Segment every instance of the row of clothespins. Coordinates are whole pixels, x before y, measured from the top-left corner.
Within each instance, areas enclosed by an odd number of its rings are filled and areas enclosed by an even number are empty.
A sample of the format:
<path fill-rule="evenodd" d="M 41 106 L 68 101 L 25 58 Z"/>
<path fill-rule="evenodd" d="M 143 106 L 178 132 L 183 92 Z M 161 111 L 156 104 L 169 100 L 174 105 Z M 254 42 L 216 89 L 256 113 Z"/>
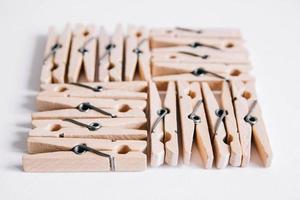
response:
<path fill-rule="evenodd" d="M 32 121 L 33 129 L 29 132 L 28 145 L 28 153 L 23 158 L 23 164 L 25 171 L 104 171 L 108 170 L 129 171 L 144 170 L 147 166 L 147 155 L 148 153 L 151 166 L 158 166 L 166 163 L 173 166 L 178 164 L 180 148 L 182 149 L 183 163 L 189 164 L 191 156 L 193 141 L 195 139 L 197 147 L 205 168 L 211 168 L 214 161 L 216 168 L 223 168 L 228 165 L 245 167 L 249 164 L 252 137 L 264 165 L 269 166 L 272 159 L 272 152 L 254 89 L 254 81 L 245 83 L 239 80 L 229 81 L 194 82 L 180 80 L 157 84 L 153 82 L 123 82 L 101 83 L 51 84 L 42 85 L 42 91 L 37 98 L 38 112 L 32 114 Z M 146 151 L 148 140 L 148 152 Z"/>
<path fill-rule="evenodd" d="M 211 168 L 215 162 L 215 168 L 223 168 L 229 165 L 245 167 L 249 164 L 253 140 L 264 166 L 270 166 L 272 159 L 272 151 L 255 92 L 254 79 L 249 73 L 251 66 L 239 31 L 231 29 L 190 29 L 181 27 L 153 29 L 148 30 L 142 27 L 129 27 L 126 35 L 119 25 L 110 37 L 102 27 L 98 33 L 93 26 L 77 25 L 73 32 L 68 24 L 60 36 L 50 27 L 41 78 L 41 91 L 37 98 L 38 112 L 32 114 L 33 128 L 30 132 L 28 140 L 28 153 L 23 156 L 24 170 L 41 172 L 60 171 L 137 171 L 147 169 L 147 163 L 154 167 L 165 163 L 174 166 L 178 165 L 182 155 L 183 164 L 189 164 L 194 140 L 205 168 Z"/>
<path fill-rule="evenodd" d="M 120 25 L 116 27 L 115 31 L 110 36 L 102 26 L 99 31 L 93 26 L 86 26 L 79 24 L 72 30 L 71 25 L 67 25 L 62 33 L 58 34 L 52 26 L 49 30 L 41 76 L 41 83 L 96 82 L 147 80 L 167 81 L 177 79 L 180 74 L 180 79 L 197 80 L 199 76 L 210 71 L 218 73 L 223 77 L 242 77 L 251 69 L 247 53 L 245 48 L 239 31 L 232 29 L 210 29 L 196 30 L 178 27 L 172 28 L 167 28 L 147 29 L 143 27 L 139 27 L 129 26 L 126 35 Z"/>

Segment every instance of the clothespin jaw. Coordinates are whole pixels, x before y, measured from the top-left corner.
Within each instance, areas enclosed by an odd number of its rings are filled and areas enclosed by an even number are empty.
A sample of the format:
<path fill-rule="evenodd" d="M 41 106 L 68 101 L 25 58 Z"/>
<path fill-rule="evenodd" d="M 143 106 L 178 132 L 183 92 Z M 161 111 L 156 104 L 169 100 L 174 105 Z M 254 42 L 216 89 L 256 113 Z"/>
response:
<path fill-rule="evenodd" d="M 190 164 L 191 153 L 194 135 L 195 133 L 197 146 L 201 157 L 204 163 L 204 168 L 211 168 L 213 163 L 214 157 L 210 140 L 209 132 L 203 104 L 204 102 L 202 97 L 201 90 L 200 86 L 198 82 L 189 83 L 185 81 L 178 81 L 177 83 L 179 104 L 180 110 L 180 119 L 182 134 L 183 156 L 183 160 L 184 164 Z"/>
<path fill-rule="evenodd" d="M 270 166 L 273 156 L 269 140 L 265 126 L 262 116 L 261 110 L 258 102 L 254 87 L 254 83 L 253 81 L 245 83 L 238 81 L 233 81 L 231 84 L 237 118 L 238 128 L 240 133 L 241 143 L 243 150 L 243 158 L 246 158 L 242 164 L 243 167 L 247 166 L 249 162 L 250 158 L 251 138 L 253 135 L 253 140 L 256 146 L 258 152 L 263 162 L 266 167 Z"/>
<path fill-rule="evenodd" d="M 139 71 L 141 81 L 142 80 L 147 80 L 147 81 L 151 80 L 150 59 L 151 56 L 150 51 L 149 42 L 148 40 L 149 34 L 147 29 L 143 27 L 129 27 L 128 30 L 128 35 L 126 39 L 126 48 L 125 56 L 126 54 L 125 67 L 125 80 L 128 81 L 132 81 L 136 72 L 137 66 Z"/>
<path fill-rule="evenodd" d="M 80 24 L 77 24 L 73 33 L 72 47 L 71 50 L 69 67 L 68 76 L 68 82 L 78 82 L 80 73 L 82 68 L 84 69 L 84 79 L 88 82 L 93 82 L 95 79 L 96 54 L 97 42 L 96 35 L 96 31 L 95 27 L 91 25 L 86 27 Z"/>
<path fill-rule="evenodd" d="M 65 81 L 66 65 L 68 60 L 68 56 L 71 42 L 71 25 L 67 24 L 62 34 L 58 35 L 53 27 L 49 28 L 47 44 L 46 45 L 46 49 L 44 57 L 41 75 L 41 83 L 47 83 L 45 84 L 54 83 L 64 83 Z"/>
<path fill-rule="evenodd" d="M 92 171 L 139 171 L 147 169 L 147 161 L 146 156 L 144 153 L 147 145 L 146 141 L 130 141 L 126 140 L 118 141 L 91 139 L 65 138 L 54 138 L 28 137 L 28 152 L 30 153 L 23 156 L 23 163 L 24 171 L 31 172 L 69 172 Z"/>
<path fill-rule="evenodd" d="M 123 53 L 123 41 L 124 39 L 122 26 L 118 25 L 115 30 L 114 34 L 110 38 L 103 27 L 100 30 L 99 39 L 98 37 L 99 43 L 99 55 L 98 80 L 102 82 L 115 81 L 122 81 L 122 75 Z"/>

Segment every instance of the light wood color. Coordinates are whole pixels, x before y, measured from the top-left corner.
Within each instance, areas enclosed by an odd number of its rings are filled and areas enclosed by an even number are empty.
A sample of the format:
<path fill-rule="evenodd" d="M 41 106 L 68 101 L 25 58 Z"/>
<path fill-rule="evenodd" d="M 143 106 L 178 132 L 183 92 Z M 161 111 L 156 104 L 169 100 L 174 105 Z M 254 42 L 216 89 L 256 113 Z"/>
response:
<path fill-rule="evenodd" d="M 209 82 L 215 82 L 222 81 L 222 79 L 215 77 L 210 74 L 205 74 L 198 76 L 195 75 L 190 72 L 191 73 L 186 73 L 170 75 L 156 76 L 155 76 L 151 79 L 155 82 L 161 82 L 176 81 L 181 80 L 185 81 L 189 81 L 194 82 L 192 81 Z M 252 76 L 247 73 L 241 73 L 237 75 L 235 74 L 218 73 L 218 75 L 220 75 L 224 77 L 228 80 L 240 80 L 245 82 L 250 81 L 254 79 Z"/>
<path fill-rule="evenodd" d="M 85 112 L 81 112 L 76 108 L 65 108 L 67 109 L 63 109 L 47 111 L 36 112 L 32 113 L 32 119 L 62 119 L 69 118 L 73 119 L 92 118 L 110 118 L 110 116 L 101 113 L 94 110 L 90 109 Z M 145 113 L 141 110 L 136 108 L 128 108 L 127 105 L 123 111 L 123 108 L 117 109 L 119 108 L 100 108 L 103 110 L 114 115 L 118 118 L 143 118 L 145 117 Z"/>
<path fill-rule="evenodd" d="M 93 105 L 100 108 L 114 108 L 120 111 L 121 112 L 125 112 L 131 109 L 138 109 L 143 110 L 146 108 L 147 104 L 146 100 L 142 100 L 122 99 L 115 100 L 113 99 L 91 98 L 86 98 L 60 97 L 44 96 L 38 95 L 37 100 L 37 107 L 38 111 L 46 111 L 62 109 L 70 108 L 74 108 L 84 102 L 88 102 Z"/>
<path fill-rule="evenodd" d="M 241 74 L 242 73 L 247 73 L 251 70 L 251 66 L 249 65 L 239 65 L 215 63 L 216 64 L 204 63 L 203 64 L 197 63 L 186 63 L 167 61 L 152 61 L 152 75 L 154 76 L 173 75 L 178 74 L 189 73 L 201 67 L 208 71 L 210 71 L 218 74 L 219 73 L 225 74 L 234 75 L 236 76 Z"/>
<path fill-rule="evenodd" d="M 145 81 L 137 81 L 131 82 L 133 81 L 128 82 L 124 81 L 125 82 L 101 82 L 85 83 L 81 83 L 83 84 L 91 87 L 95 87 L 100 86 L 107 90 L 118 90 L 127 91 L 142 92 L 146 92 L 148 83 Z M 79 89 L 86 91 L 88 89 L 80 87 L 70 84 L 43 84 L 42 83 L 41 88 L 42 91 L 47 90 L 52 91 L 50 90 L 57 91 L 68 89 L 72 89 L 81 90 Z M 118 97 L 114 97 L 112 98 L 116 98 Z"/>
<path fill-rule="evenodd" d="M 46 84 L 51 83 L 64 83 L 65 81 L 66 65 L 68 61 L 68 57 L 70 48 L 72 32 L 71 31 L 71 27 L 68 23 L 64 29 L 63 33 L 60 35 L 58 35 L 54 28 L 55 27 L 50 27 L 48 32 L 48 36 L 44 58 L 45 59 L 42 67 L 41 76 L 41 82 Z M 58 44 L 57 48 L 53 49 Z"/>
<path fill-rule="evenodd" d="M 70 150 L 78 144 L 85 144 L 89 147 L 102 152 L 113 156 L 116 171 L 139 171 L 147 169 L 147 161 L 146 156 L 143 152 L 145 151 L 147 145 L 146 141 L 129 141 L 125 140 L 121 141 L 115 141 L 96 139 L 61 138 L 56 138 L 28 137 L 28 152 L 31 154 L 25 154 L 22 159 L 24 171 L 29 172 L 70 172 L 93 171 L 110 171 L 111 169 L 109 158 L 100 156 L 90 152 L 85 152 L 81 154 L 76 154 Z"/>
<path fill-rule="evenodd" d="M 228 145 L 224 142 L 226 140 L 227 136 L 225 126 L 223 121 L 220 121 L 219 126 L 217 122 L 218 122 L 219 117 L 216 115 L 216 111 L 221 108 L 220 107 L 215 97 L 208 84 L 203 82 L 202 85 L 202 90 L 204 99 L 207 118 L 213 143 L 214 154 L 216 166 L 219 169 L 224 168 L 228 165 L 230 156 L 230 149 Z"/>
<path fill-rule="evenodd" d="M 132 81 L 135 75 L 137 67 L 138 67 L 140 78 L 142 80 L 147 80 L 147 81 L 151 80 L 150 59 L 151 56 L 150 51 L 149 42 L 148 40 L 149 34 L 147 29 L 143 27 L 134 27 L 132 26 L 128 28 L 128 35 L 126 39 L 125 52 L 125 80 L 128 81 Z M 141 52 L 137 54 L 137 50 Z"/>
<path fill-rule="evenodd" d="M 99 124 L 103 127 L 116 127 L 132 129 L 146 129 L 147 118 L 102 118 L 100 119 L 79 119 L 75 120 L 85 124 L 90 124 L 94 122 L 98 123 Z M 57 127 L 67 128 L 72 127 L 77 127 L 79 126 L 75 124 L 68 121 L 57 119 L 53 119 L 55 120 L 32 120 L 32 124 L 33 128 L 40 127 L 38 128 Z"/>
<path fill-rule="evenodd" d="M 241 147 L 239 135 L 237 125 L 235 113 L 234 111 L 233 100 L 232 101 L 230 86 L 228 82 L 224 81 L 222 84 L 221 89 L 221 94 L 219 106 L 220 104 L 222 108 L 227 111 L 227 115 L 224 119 L 224 124 L 226 129 L 227 135 L 226 143 L 230 146 L 230 159 L 229 161 L 230 165 L 235 166 L 237 167 L 241 165 L 242 155 L 242 147 Z"/>
<path fill-rule="evenodd" d="M 156 51 L 152 51 L 152 62 L 157 62 L 159 61 L 168 62 L 168 61 L 180 63 L 184 62 L 185 63 L 196 63 L 200 64 L 207 63 L 214 63 L 233 64 L 246 65 L 250 64 L 250 62 L 247 55 L 238 53 L 225 53 L 216 51 L 212 51 L 205 49 L 190 49 L 189 51 L 182 49 L 178 48 L 179 50 L 171 52 Z"/>
<path fill-rule="evenodd" d="M 147 131 L 145 130 L 131 129 L 127 129 L 120 127 L 102 127 L 97 130 L 93 131 L 91 131 L 87 128 L 83 127 L 76 126 L 78 127 L 61 127 L 60 125 L 56 124 L 55 125 L 46 127 L 38 127 L 31 130 L 30 129 L 29 136 L 32 137 L 45 137 L 68 138 L 89 138 L 100 139 L 123 140 L 143 140 L 147 138 Z"/>
<path fill-rule="evenodd" d="M 200 86 L 198 82 L 189 83 L 185 81 L 178 81 L 177 83 L 179 103 L 180 113 L 180 119 L 182 134 L 182 138 L 183 160 L 184 164 L 190 164 L 191 153 L 193 141 L 194 133 L 195 135 L 197 147 L 204 164 L 204 168 L 211 168 L 213 163 L 214 157 L 212 148 L 210 138 L 204 107 L 202 102 L 199 107 L 195 110 L 194 114 L 200 118 L 200 122 L 195 124 L 193 120 L 188 117 L 192 114 L 195 107 L 198 102 L 203 100 Z"/>
<path fill-rule="evenodd" d="M 99 60 L 98 71 L 98 80 L 102 82 L 115 81 L 122 81 L 122 75 L 123 53 L 123 43 L 124 37 L 123 30 L 121 25 L 117 25 L 117 26 L 112 36 L 110 38 L 109 36 L 105 30 L 104 27 L 101 27 L 99 36 L 98 40 L 99 42 L 99 52 L 98 56 Z M 109 49 L 107 48 L 110 47 Z"/>
<path fill-rule="evenodd" d="M 83 71 L 84 76 L 88 82 L 93 82 L 95 79 L 96 57 L 97 40 L 95 27 L 91 25 L 85 27 L 81 24 L 77 24 L 74 30 L 73 35 L 71 51 L 70 56 L 70 60 L 68 74 L 68 82 L 77 82 L 79 78 L 80 72 Z M 80 49 L 85 49 L 86 51 L 84 53 L 80 52 Z"/>
<path fill-rule="evenodd" d="M 162 36 L 168 37 L 171 38 L 177 38 L 175 37 L 182 38 L 223 38 L 228 39 L 226 38 L 235 39 L 239 39 L 241 38 L 241 34 L 239 30 L 238 29 L 220 28 L 198 28 L 178 27 L 168 27 L 166 28 L 154 28 L 150 30 L 150 33 L 151 37 Z"/>
<path fill-rule="evenodd" d="M 154 82 L 149 82 L 149 86 L 148 84 L 149 90 L 149 119 L 150 127 L 149 125 L 150 131 L 149 129 L 150 137 L 150 144 L 151 148 L 150 153 L 150 162 L 151 166 L 155 167 L 159 166 L 163 164 L 165 159 L 164 138 L 164 131 L 163 120 L 160 120 L 160 121 L 155 128 L 153 127 L 155 123 L 155 122 L 159 116 L 157 115 L 158 110 L 162 108 L 162 105 L 160 97 L 156 86 Z"/>
<path fill-rule="evenodd" d="M 176 99 L 176 87 L 175 82 L 169 82 L 167 88 L 164 101 L 164 107 L 168 109 L 170 112 L 164 118 L 164 130 L 165 134 L 164 138 L 165 148 L 165 161 L 168 165 L 175 166 L 178 164 L 179 150 L 178 139 L 177 118 L 177 111 L 176 106 L 177 108 Z"/>
<path fill-rule="evenodd" d="M 231 84 L 232 92 L 234 100 L 235 112 L 236 112 L 238 128 L 240 135 L 241 144 L 243 149 L 243 154 L 242 167 L 246 167 L 248 165 L 250 158 L 251 139 L 251 135 L 253 136 L 253 140 L 257 148 L 259 154 L 263 162 L 264 166 L 269 167 L 272 161 L 273 156 L 269 140 L 264 122 L 262 116 L 261 109 L 259 103 L 256 103 L 250 115 L 258 118 L 255 124 L 251 126 L 248 122 L 245 121 L 245 116 L 249 113 L 250 109 L 255 101 L 257 101 L 257 97 L 254 87 L 255 89 L 254 81 L 244 83 L 240 81 L 233 81 Z"/>

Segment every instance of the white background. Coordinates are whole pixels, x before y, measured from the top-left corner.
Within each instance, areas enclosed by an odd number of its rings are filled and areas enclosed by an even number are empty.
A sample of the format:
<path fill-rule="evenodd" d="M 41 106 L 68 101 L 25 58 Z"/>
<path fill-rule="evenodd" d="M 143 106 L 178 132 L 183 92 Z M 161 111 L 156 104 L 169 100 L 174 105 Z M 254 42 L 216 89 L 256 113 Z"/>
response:
<path fill-rule="evenodd" d="M 224 1 L 193 1 L 185 0 L 178 2 L 174 0 L 169 1 L 157 0 L 148 1 L 76 0 L 69 1 L 55 0 L 48 1 L 34 0 L 25 1 L 7 0 L 0 0 L 0 19 L 1 31 L 0 42 L 1 98 L 0 119 L 1 123 L 0 152 L 0 199 L 76 199 L 223 199 L 300 199 L 300 120 L 299 116 L 300 68 L 300 1 L 284 0 L 263 1 L 259 0 L 245 1 L 238 0 Z M 26 148 L 25 142 L 30 126 L 30 114 L 35 108 L 34 96 L 39 87 L 39 77 L 48 26 L 55 25 L 61 29 L 66 22 L 74 22 L 93 23 L 97 25 L 104 25 L 111 30 L 116 23 L 152 26 L 163 26 L 230 27 L 240 28 L 247 42 L 254 68 L 253 73 L 257 79 L 257 89 L 275 158 L 270 169 L 262 168 L 259 159 L 253 159 L 250 168 L 229 168 L 222 170 L 204 170 L 197 160 L 198 156 L 194 155 L 194 165 L 186 167 L 149 169 L 140 173 L 23 173 L 21 165 L 21 157 Z"/>

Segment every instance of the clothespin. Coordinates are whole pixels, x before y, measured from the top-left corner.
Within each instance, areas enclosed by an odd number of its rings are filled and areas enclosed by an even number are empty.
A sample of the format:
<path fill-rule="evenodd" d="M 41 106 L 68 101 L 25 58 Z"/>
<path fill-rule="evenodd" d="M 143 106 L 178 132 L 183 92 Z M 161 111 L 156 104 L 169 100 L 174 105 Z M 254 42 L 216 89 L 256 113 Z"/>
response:
<path fill-rule="evenodd" d="M 152 62 L 156 62 L 161 61 L 165 62 L 188 63 L 198 64 L 209 63 L 214 63 L 219 64 L 217 63 L 226 64 L 232 64 L 249 65 L 250 63 L 248 57 L 248 55 L 244 53 L 235 53 L 218 51 L 207 49 L 198 48 L 198 49 L 194 48 L 180 47 L 170 47 L 168 48 L 162 48 L 152 49 Z"/>
<path fill-rule="evenodd" d="M 195 69 L 191 71 L 183 73 L 174 74 L 168 75 L 155 76 L 151 79 L 155 82 L 164 82 L 182 80 L 187 81 L 191 81 L 212 82 L 216 82 L 224 80 L 228 81 L 231 80 L 235 80 L 235 79 L 243 81 L 249 81 L 254 79 L 252 76 L 247 73 L 243 73 L 238 70 L 231 71 L 230 73 L 226 72 L 221 73 L 217 72 L 211 71 L 203 67 L 203 65 L 195 65 Z M 189 70 L 188 67 L 187 70 Z M 174 71 L 176 71 L 175 68 Z"/>
<path fill-rule="evenodd" d="M 266 167 L 270 166 L 273 157 L 271 148 L 264 122 L 262 116 L 260 107 L 258 102 L 256 93 L 254 88 L 254 81 L 245 83 L 236 80 L 231 82 L 232 94 L 234 102 L 239 134 L 240 132 L 240 137 L 243 154 L 243 157 L 241 166 L 246 167 L 250 160 L 251 142 L 251 138 L 253 135 L 253 140 L 256 145 L 259 154 L 263 162 Z"/>
<path fill-rule="evenodd" d="M 179 152 L 178 148 L 177 129 L 176 94 L 175 82 L 169 82 L 167 88 L 163 105 L 161 101 L 160 95 L 154 82 L 149 82 L 149 101 L 150 133 L 151 155 L 151 166 L 157 166 L 162 165 L 165 161 L 167 164 L 175 166 L 178 162 L 178 156 Z"/>
<path fill-rule="evenodd" d="M 37 127 L 32 129 L 29 134 L 30 137 L 44 137 L 67 138 L 88 138 L 101 139 L 122 140 L 126 139 L 135 140 L 143 140 L 147 138 L 147 132 L 148 131 L 144 130 L 125 128 L 128 125 L 118 126 L 124 124 L 128 118 L 123 118 L 123 123 L 121 120 L 117 121 L 113 119 L 106 119 L 105 121 L 97 119 L 81 119 L 65 118 L 60 120 L 37 120 L 33 120 L 33 123 L 39 123 Z M 136 121 L 137 122 L 146 118 L 137 118 Z M 127 121 L 132 121 L 132 118 Z M 138 125 L 137 124 L 132 125 Z"/>
<path fill-rule="evenodd" d="M 193 48 L 208 48 L 222 51 L 239 52 L 246 52 L 240 32 L 238 30 L 230 29 L 201 29 L 203 30 L 190 29 L 179 27 L 172 29 L 166 28 L 168 29 L 154 29 L 150 30 L 151 48 L 156 48 L 176 46 L 185 46 Z"/>
<path fill-rule="evenodd" d="M 96 139 L 60 138 L 29 137 L 27 141 L 28 145 L 28 154 L 23 155 L 22 159 L 24 171 L 29 172 L 70 172 L 93 171 L 139 171 L 147 169 L 147 160 L 146 156 L 143 152 L 145 151 L 147 145 L 146 141 L 128 141 L 124 140 L 116 141 Z"/>
<path fill-rule="evenodd" d="M 58 84 L 50 84 L 52 85 L 47 84 L 41 85 L 42 92 L 40 92 L 39 96 L 63 97 L 99 98 L 122 99 L 134 99 L 139 100 L 137 99 L 143 100 L 147 99 L 147 82 L 136 81 L 134 82 L 114 82 L 102 83 L 104 82 L 99 83 L 95 82 L 96 83 L 80 83 Z"/>
<path fill-rule="evenodd" d="M 123 31 L 121 25 L 118 25 L 114 33 L 110 38 L 103 27 L 101 27 L 99 37 L 99 61 L 98 76 L 98 80 L 102 82 L 115 81 L 122 81 L 122 76 L 123 54 L 123 39 L 124 41 Z"/>
<path fill-rule="evenodd" d="M 186 63 L 166 61 L 152 61 L 152 74 L 155 78 L 155 76 L 176 75 L 186 73 L 190 73 L 197 70 L 197 69 L 202 68 L 209 72 L 212 72 L 216 74 L 223 74 L 235 76 L 239 76 L 241 74 L 250 73 L 248 72 L 252 69 L 250 65 L 240 65 L 232 64 L 212 63 L 214 64 L 208 63 L 190 63 L 186 62 Z"/>
<path fill-rule="evenodd" d="M 230 148 L 228 144 L 227 145 L 228 141 L 225 124 L 225 120 L 224 120 L 228 114 L 228 110 L 226 110 L 223 106 L 218 103 L 214 94 L 207 83 L 203 82 L 202 85 L 202 90 L 204 99 L 207 118 L 212 140 L 216 162 L 216 167 L 220 169 L 220 168 L 224 168 L 228 165 L 230 156 Z M 226 101 L 227 104 L 231 101 Z M 232 160 L 235 161 L 235 159 Z M 233 164 L 236 165 L 236 163 Z M 231 115 L 232 117 L 232 112 Z"/>
<path fill-rule="evenodd" d="M 72 33 L 71 35 L 71 29 L 70 24 L 66 25 L 64 30 L 62 34 L 58 35 L 54 28 L 50 26 L 48 33 L 48 37 L 43 63 L 41 75 L 41 83 L 49 84 L 50 83 L 64 83 L 65 81 L 66 65 L 68 60 L 68 56 L 70 47 Z"/>
<path fill-rule="evenodd" d="M 183 157 L 184 164 L 190 164 L 191 153 L 194 135 L 195 135 L 196 143 L 201 157 L 204 163 L 204 168 L 211 168 L 213 163 L 214 158 L 206 117 L 204 107 L 204 101 L 202 97 L 201 90 L 199 82 L 194 82 L 189 84 L 187 81 L 177 81 L 178 94 L 180 111 L 180 120 L 182 133 Z"/>
<path fill-rule="evenodd" d="M 133 81 L 135 74 L 137 66 L 139 71 L 141 81 L 142 80 L 147 80 L 147 81 L 151 80 L 150 59 L 151 56 L 148 38 L 149 38 L 149 34 L 147 29 L 143 27 L 129 27 L 128 31 L 128 35 L 126 39 L 125 62 L 125 80 L 128 81 Z"/>
<path fill-rule="evenodd" d="M 207 110 L 207 115 L 209 118 L 209 123 L 212 137 L 215 139 L 216 145 L 222 146 L 226 149 L 225 145 L 222 142 L 222 137 L 225 144 L 229 145 L 230 151 L 230 156 L 229 163 L 233 166 L 241 166 L 242 152 L 236 120 L 235 112 L 232 100 L 230 86 L 227 81 L 221 81 L 218 85 L 210 86 L 206 83 L 202 83 L 203 94 L 206 100 L 207 104 L 206 106 Z M 220 135 L 216 137 L 216 134 L 220 133 Z M 227 151 L 224 151 L 224 156 Z M 216 147 L 216 149 L 222 149 L 217 147 Z M 225 166 L 220 164 L 219 166 Z"/>
<path fill-rule="evenodd" d="M 73 119 L 88 118 L 116 118 L 141 117 L 145 117 L 145 113 L 144 113 L 143 109 L 135 108 L 130 106 L 126 104 L 120 104 L 116 102 L 118 104 L 114 104 L 109 103 L 106 105 L 102 103 L 103 99 L 87 99 L 81 98 L 75 99 L 66 98 L 62 99 L 58 98 L 53 98 L 53 105 L 51 105 L 51 98 L 47 103 L 46 99 L 39 100 L 40 102 L 39 108 L 43 110 L 47 108 L 56 109 L 54 110 L 50 110 L 32 113 L 32 119 L 60 119 L 69 118 Z"/>
<path fill-rule="evenodd" d="M 88 26 L 86 27 L 80 24 L 77 24 L 73 33 L 72 48 L 71 48 L 69 68 L 68 75 L 68 82 L 78 82 L 80 75 L 84 76 L 84 80 L 88 82 L 93 82 L 95 79 L 96 56 L 97 41 L 96 30 L 94 26 Z M 81 74 L 81 70 L 83 73 Z"/>

